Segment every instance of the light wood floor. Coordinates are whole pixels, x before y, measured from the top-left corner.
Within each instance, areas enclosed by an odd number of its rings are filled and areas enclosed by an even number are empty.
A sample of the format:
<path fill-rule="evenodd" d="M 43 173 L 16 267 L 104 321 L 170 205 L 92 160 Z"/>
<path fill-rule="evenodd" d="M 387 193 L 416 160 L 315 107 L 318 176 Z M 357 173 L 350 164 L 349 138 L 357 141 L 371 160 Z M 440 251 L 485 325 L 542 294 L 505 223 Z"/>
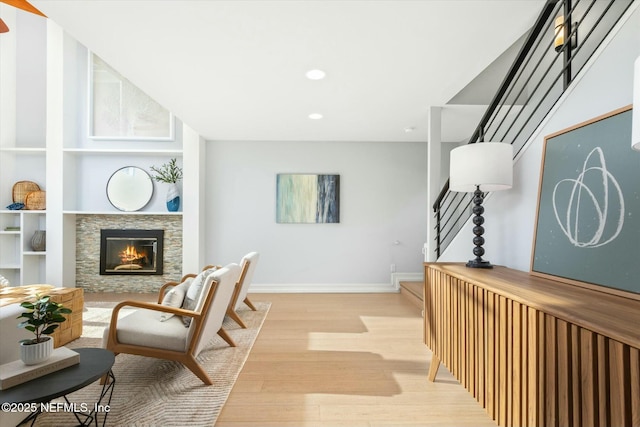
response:
<path fill-rule="evenodd" d="M 421 310 L 401 294 L 255 294 L 250 297 L 253 301 L 270 301 L 272 306 L 261 332 L 231 394 L 218 419 L 216 427 L 321 427 L 460 426 L 496 426 L 483 409 L 459 383 L 441 366 L 436 383 L 428 382 L 427 376 L 431 354 L 422 342 L 422 327 Z"/>

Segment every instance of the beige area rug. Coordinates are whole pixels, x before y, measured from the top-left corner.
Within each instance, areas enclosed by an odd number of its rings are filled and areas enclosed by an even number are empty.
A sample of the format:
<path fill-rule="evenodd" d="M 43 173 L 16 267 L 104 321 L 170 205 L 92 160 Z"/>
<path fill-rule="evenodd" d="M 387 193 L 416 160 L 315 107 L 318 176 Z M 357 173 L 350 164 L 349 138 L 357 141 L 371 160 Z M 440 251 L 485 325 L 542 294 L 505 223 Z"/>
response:
<path fill-rule="evenodd" d="M 269 310 L 270 303 L 254 303 L 258 311 L 254 312 L 247 308 L 238 312 L 248 328 L 244 330 L 227 318 L 223 326 L 236 343 L 237 347 L 231 347 L 217 336 L 198 358 L 215 385 L 206 386 L 188 369 L 176 362 L 125 354 L 118 355 L 112 369 L 116 379 L 110 410 L 106 419 L 106 426 L 193 426 L 213 426 L 247 358 Z M 114 303 L 86 302 L 83 320 L 83 336 L 68 344 L 67 348 L 100 347 L 103 329 L 109 322 Z M 68 412 L 50 412 L 41 414 L 37 419 L 36 426 L 56 427 L 77 425 L 75 418 Z M 102 386 L 97 382 L 67 396 L 70 402 L 89 405 L 92 409 L 100 394 Z"/>

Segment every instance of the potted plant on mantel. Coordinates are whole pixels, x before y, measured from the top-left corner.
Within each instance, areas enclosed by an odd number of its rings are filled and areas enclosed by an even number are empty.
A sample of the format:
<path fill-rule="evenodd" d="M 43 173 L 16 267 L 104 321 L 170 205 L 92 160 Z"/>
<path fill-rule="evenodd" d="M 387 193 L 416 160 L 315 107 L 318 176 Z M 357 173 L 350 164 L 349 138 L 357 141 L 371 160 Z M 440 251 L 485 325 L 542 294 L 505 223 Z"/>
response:
<path fill-rule="evenodd" d="M 54 346 L 54 341 L 52 337 L 48 336 L 67 319 L 62 314 L 70 314 L 72 310 L 64 307 L 62 304 L 51 301 L 51 296 L 44 296 L 36 295 L 36 302 L 25 301 L 20 305 L 27 310 L 17 317 L 17 319 L 26 318 L 18 326 L 34 333 L 35 338 L 20 341 L 21 351 L 21 359 L 27 365 L 34 365 L 45 361 L 51 356 Z"/>
<path fill-rule="evenodd" d="M 154 166 L 151 166 L 151 170 L 156 174 L 152 178 L 159 182 L 163 182 L 170 185 L 167 191 L 167 195 L 166 199 L 167 209 L 172 212 L 175 212 L 179 210 L 180 202 L 180 197 L 177 184 L 183 177 L 183 171 L 177 164 L 177 159 L 173 158 L 169 162 L 162 165 L 158 168 Z"/>

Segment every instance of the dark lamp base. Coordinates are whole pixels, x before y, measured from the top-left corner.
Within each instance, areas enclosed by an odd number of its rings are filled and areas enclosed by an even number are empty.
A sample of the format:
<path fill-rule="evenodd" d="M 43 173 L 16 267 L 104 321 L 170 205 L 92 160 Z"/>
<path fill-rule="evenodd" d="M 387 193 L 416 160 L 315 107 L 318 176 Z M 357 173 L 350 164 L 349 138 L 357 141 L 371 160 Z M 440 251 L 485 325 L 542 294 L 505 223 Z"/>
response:
<path fill-rule="evenodd" d="M 481 260 L 479 261 L 476 259 L 472 260 L 470 260 L 466 263 L 466 267 L 473 268 L 486 268 L 488 269 L 493 268 L 493 265 L 488 261 Z"/>

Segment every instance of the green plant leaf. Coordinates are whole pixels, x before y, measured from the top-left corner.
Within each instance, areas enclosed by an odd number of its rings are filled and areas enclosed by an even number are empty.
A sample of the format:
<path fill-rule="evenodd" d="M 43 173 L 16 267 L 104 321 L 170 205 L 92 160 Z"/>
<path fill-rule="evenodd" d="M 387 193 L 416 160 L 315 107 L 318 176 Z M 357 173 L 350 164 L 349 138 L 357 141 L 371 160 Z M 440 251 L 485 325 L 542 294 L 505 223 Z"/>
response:
<path fill-rule="evenodd" d="M 156 174 L 151 177 L 155 180 L 159 182 L 170 183 L 176 183 L 181 180 L 183 176 L 183 172 L 181 168 L 177 165 L 177 159 L 173 157 L 169 162 L 164 164 L 159 167 L 151 166 L 150 170 Z"/>
<path fill-rule="evenodd" d="M 41 296 L 37 295 L 35 303 L 27 302 L 21 303 L 21 306 L 29 311 L 20 314 L 17 319 L 26 319 L 18 324 L 18 327 L 22 327 L 35 334 L 34 342 L 41 342 L 45 340 L 42 336 L 50 334 L 58 328 L 59 324 L 67 320 L 63 315 L 72 313 L 72 310 L 62 306 L 62 304 L 51 301 L 50 296 Z"/>
<path fill-rule="evenodd" d="M 60 326 L 57 324 L 53 324 L 46 328 L 41 332 L 42 334 L 47 335 L 51 334 L 54 330 L 58 328 Z"/>

